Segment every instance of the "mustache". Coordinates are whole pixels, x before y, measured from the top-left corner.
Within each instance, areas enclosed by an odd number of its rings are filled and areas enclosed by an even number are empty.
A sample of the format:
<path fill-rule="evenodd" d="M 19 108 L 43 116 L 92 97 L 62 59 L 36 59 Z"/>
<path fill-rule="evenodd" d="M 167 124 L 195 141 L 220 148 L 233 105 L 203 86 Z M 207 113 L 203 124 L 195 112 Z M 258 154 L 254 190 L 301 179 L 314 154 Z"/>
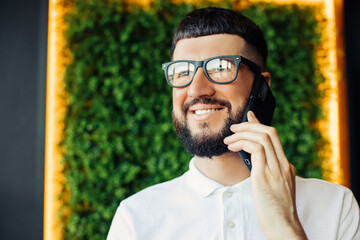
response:
<path fill-rule="evenodd" d="M 194 105 L 199 104 L 207 104 L 220 105 L 225 107 L 228 108 L 229 112 L 231 112 L 231 106 L 230 102 L 223 100 L 218 99 L 214 98 L 207 97 L 203 98 L 197 98 L 193 99 L 189 102 L 184 104 L 182 111 L 186 117 L 189 108 Z"/>

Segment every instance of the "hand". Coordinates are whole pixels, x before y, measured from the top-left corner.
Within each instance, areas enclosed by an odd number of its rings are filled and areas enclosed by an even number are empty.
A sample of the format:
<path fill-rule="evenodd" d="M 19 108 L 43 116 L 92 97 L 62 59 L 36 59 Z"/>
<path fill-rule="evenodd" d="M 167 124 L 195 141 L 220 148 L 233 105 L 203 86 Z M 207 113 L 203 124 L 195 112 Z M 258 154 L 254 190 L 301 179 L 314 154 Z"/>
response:
<path fill-rule="evenodd" d="M 255 116 L 253 112 L 249 110 L 248 115 L 249 122 L 232 125 L 231 130 L 234 134 L 224 139 L 224 143 L 227 144 L 230 150 L 236 152 L 243 150 L 251 154 L 252 165 L 251 178 L 251 185 L 255 211 L 261 230 L 268 239 L 307 239 L 303 229 L 298 218 L 295 199 L 295 169 L 293 165 L 289 163 L 284 153 L 279 137 L 275 128 L 262 125 Z"/>

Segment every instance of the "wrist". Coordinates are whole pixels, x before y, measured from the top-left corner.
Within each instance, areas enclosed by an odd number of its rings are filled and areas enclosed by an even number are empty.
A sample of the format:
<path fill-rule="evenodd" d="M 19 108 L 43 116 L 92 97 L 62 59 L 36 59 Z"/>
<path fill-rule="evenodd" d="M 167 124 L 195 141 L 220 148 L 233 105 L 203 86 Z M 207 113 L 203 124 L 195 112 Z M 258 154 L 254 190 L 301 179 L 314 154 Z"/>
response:
<path fill-rule="evenodd" d="M 307 240 L 307 237 L 304 230 L 301 225 L 300 221 L 297 219 L 293 221 L 288 221 L 285 223 L 278 223 L 276 227 L 271 229 L 272 230 L 268 229 L 268 231 L 264 231 L 264 234 L 268 240 L 277 240 L 282 239 L 286 240 L 290 239 L 295 240 Z"/>
<path fill-rule="evenodd" d="M 282 235 L 283 237 L 281 238 L 286 239 L 307 240 L 307 237 L 304 230 L 301 225 L 300 221 L 297 219 L 295 222 L 291 223 L 286 226 Z"/>
<path fill-rule="evenodd" d="M 299 229 L 292 229 L 289 233 L 288 237 L 286 237 L 286 239 L 307 240 L 307 237 L 303 229 L 301 228 Z"/>

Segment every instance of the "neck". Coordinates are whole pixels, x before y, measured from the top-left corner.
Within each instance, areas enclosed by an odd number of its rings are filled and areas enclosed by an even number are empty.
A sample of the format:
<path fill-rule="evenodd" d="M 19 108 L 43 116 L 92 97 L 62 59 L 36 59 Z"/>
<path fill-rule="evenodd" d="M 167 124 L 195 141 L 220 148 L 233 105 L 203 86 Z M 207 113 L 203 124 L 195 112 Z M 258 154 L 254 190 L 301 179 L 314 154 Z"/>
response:
<path fill-rule="evenodd" d="M 213 159 L 206 158 L 202 158 L 195 156 L 195 165 L 204 175 L 225 186 L 232 186 L 242 181 L 250 176 L 250 173 L 239 154 L 234 152 L 230 152 L 219 156 L 211 158 Z"/>

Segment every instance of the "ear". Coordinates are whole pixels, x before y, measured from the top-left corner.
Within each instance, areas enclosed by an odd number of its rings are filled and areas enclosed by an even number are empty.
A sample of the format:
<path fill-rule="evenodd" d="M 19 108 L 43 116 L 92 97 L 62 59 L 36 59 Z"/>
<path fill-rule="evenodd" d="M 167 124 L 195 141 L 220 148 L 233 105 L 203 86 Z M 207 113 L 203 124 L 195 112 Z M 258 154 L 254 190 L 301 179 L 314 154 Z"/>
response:
<path fill-rule="evenodd" d="M 271 76 L 269 72 L 262 72 L 261 74 L 263 75 L 266 81 L 269 86 L 271 85 Z"/>

